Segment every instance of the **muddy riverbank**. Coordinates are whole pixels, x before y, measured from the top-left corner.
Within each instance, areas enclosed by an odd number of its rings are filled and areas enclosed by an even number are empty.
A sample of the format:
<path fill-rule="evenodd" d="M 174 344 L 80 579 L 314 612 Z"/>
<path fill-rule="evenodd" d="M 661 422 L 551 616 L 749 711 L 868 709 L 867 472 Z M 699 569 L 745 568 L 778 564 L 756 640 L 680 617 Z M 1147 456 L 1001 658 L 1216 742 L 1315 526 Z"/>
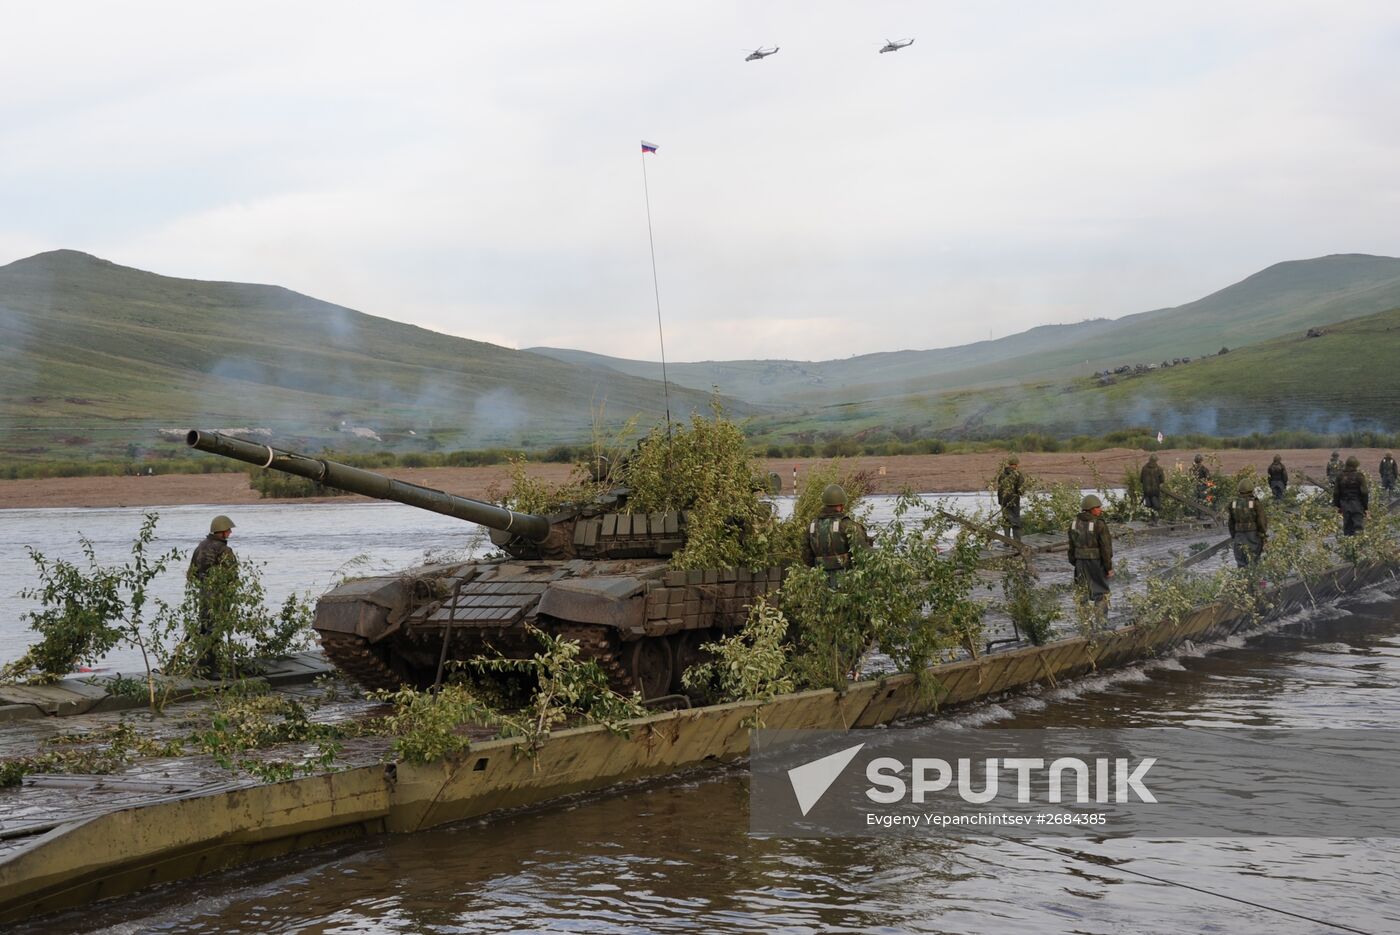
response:
<path fill-rule="evenodd" d="M 248 487 L 248 476 L 242 472 L 201 475 L 176 475 L 60 478 L 0 481 L 0 509 L 60 507 L 128 507 L 215 504 L 239 505 L 262 502 L 257 492 Z M 936 493 L 985 489 L 1005 454 L 999 452 L 850 458 L 846 462 L 873 475 L 876 493 L 895 493 L 904 488 Z M 1025 453 L 1021 458 L 1023 470 L 1046 480 L 1092 487 L 1095 468 L 1106 481 L 1117 485 L 1126 469 L 1140 465 L 1147 456 L 1140 450 L 1119 448 L 1090 453 Z M 507 465 L 458 468 L 397 468 L 384 471 L 390 476 L 474 498 L 489 498 L 492 489 L 508 485 Z M 1226 472 L 1252 466 L 1263 472 L 1274 453 L 1280 453 L 1291 472 L 1321 476 L 1330 451 L 1325 449 L 1287 449 L 1279 451 L 1225 450 L 1214 452 Z M 792 492 L 794 466 L 798 471 L 798 484 L 807 473 L 827 462 L 823 459 L 769 459 L 766 468 L 782 476 L 785 494 Z M 530 474 L 553 483 L 566 480 L 572 468 L 563 464 L 531 465 Z M 1196 451 L 1183 449 L 1161 451 L 1160 458 L 1166 468 L 1189 463 Z M 1384 452 L 1378 449 L 1347 450 L 1345 454 L 1358 456 L 1366 470 L 1374 470 Z"/>

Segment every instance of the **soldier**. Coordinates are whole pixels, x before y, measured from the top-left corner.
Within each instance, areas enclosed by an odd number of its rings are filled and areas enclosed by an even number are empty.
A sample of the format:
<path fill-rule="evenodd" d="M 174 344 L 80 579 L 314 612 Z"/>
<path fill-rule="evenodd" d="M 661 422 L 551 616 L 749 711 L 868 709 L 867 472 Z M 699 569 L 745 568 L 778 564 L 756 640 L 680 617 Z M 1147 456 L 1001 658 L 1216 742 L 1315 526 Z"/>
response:
<path fill-rule="evenodd" d="M 1397 480 L 1398 464 L 1388 451 L 1380 462 L 1379 473 L 1382 488 L 1389 493 L 1393 493 Z"/>
<path fill-rule="evenodd" d="M 1202 502 L 1206 502 L 1210 489 L 1210 470 L 1204 462 L 1203 455 L 1197 454 L 1194 458 L 1194 465 L 1190 473 L 1195 479 L 1196 498 Z"/>
<path fill-rule="evenodd" d="M 1276 501 L 1282 500 L 1288 483 L 1288 472 L 1282 461 L 1281 456 L 1276 454 L 1268 469 L 1268 482 L 1273 497 Z"/>
<path fill-rule="evenodd" d="M 218 567 L 228 567 L 235 576 L 238 563 L 234 552 L 227 542 L 235 525 L 227 516 L 219 515 L 212 520 L 209 534 L 194 550 L 187 573 L 187 580 L 199 588 L 199 621 L 203 650 L 199 663 L 199 669 L 211 674 L 217 664 L 211 638 L 214 626 L 212 601 L 218 595 L 209 593 L 206 582 L 211 572 Z"/>
<path fill-rule="evenodd" d="M 853 551 L 868 547 L 872 542 L 862 523 L 846 515 L 847 494 L 839 484 L 829 484 L 822 493 L 823 508 L 810 524 L 804 543 L 804 560 L 809 566 L 825 568 L 831 576 L 850 567 Z"/>
<path fill-rule="evenodd" d="M 1330 459 L 1326 466 L 1326 476 L 1328 484 L 1335 490 L 1336 481 L 1342 470 L 1342 463 L 1338 451 L 1333 450 Z"/>
<path fill-rule="evenodd" d="M 1253 484 L 1241 483 L 1237 496 L 1229 503 L 1228 518 L 1228 528 L 1233 540 L 1232 547 L 1237 565 L 1242 568 L 1259 559 L 1266 543 L 1267 533 L 1267 516 L 1261 502 L 1255 498 Z"/>
<path fill-rule="evenodd" d="M 1346 462 L 1345 469 L 1338 474 L 1334 484 L 1333 504 L 1343 515 L 1343 536 L 1352 536 L 1363 531 L 1365 517 L 1369 507 L 1369 492 L 1367 478 L 1359 471 L 1359 460 L 1355 457 L 1349 457 Z"/>
<path fill-rule="evenodd" d="M 1022 521 L 1020 515 L 1021 501 L 1024 491 L 1025 479 L 1019 468 L 1019 457 L 1013 454 L 1009 457 L 996 478 L 996 493 L 998 504 L 1002 507 L 1003 521 L 1007 536 L 1020 541 Z"/>
<path fill-rule="evenodd" d="M 1165 474 L 1159 463 L 1158 454 L 1152 453 L 1140 472 L 1140 480 L 1144 506 L 1156 512 L 1161 512 L 1161 495 L 1162 487 L 1165 482 Z"/>
<path fill-rule="evenodd" d="M 1101 620 L 1106 618 L 1108 598 L 1111 589 L 1108 580 L 1113 577 L 1112 552 L 1112 535 L 1107 525 L 1102 519 L 1102 502 L 1093 494 L 1083 497 L 1080 513 L 1070 526 L 1068 535 L 1069 543 L 1068 560 L 1074 567 L 1074 579 L 1076 586 L 1085 590 Z"/>

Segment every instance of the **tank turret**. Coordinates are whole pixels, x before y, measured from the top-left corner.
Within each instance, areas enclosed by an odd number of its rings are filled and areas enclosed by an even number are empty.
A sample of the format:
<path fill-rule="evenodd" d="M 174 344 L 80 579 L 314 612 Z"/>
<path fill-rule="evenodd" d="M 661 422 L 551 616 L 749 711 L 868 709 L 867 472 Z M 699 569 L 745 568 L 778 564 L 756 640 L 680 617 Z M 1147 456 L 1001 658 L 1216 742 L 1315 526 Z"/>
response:
<path fill-rule="evenodd" d="M 531 627 L 579 643 L 583 657 L 596 660 L 617 690 L 655 698 L 680 691 L 680 673 L 702 657 L 700 646 L 742 626 L 753 600 L 781 585 L 782 568 L 672 570 L 667 558 L 685 546 L 685 512 L 628 513 L 625 488 L 542 517 L 391 478 L 378 473 L 216 433 L 191 430 L 185 438 L 188 446 L 260 467 L 304 477 L 331 488 L 408 505 L 489 527 L 493 543 L 509 557 L 422 566 L 394 574 L 347 580 L 319 598 L 313 623 L 328 658 L 361 684 L 374 689 L 395 689 L 404 683 L 424 687 L 444 678 L 446 662 L 490 653 L 527 658 L 539 649 Z"/>

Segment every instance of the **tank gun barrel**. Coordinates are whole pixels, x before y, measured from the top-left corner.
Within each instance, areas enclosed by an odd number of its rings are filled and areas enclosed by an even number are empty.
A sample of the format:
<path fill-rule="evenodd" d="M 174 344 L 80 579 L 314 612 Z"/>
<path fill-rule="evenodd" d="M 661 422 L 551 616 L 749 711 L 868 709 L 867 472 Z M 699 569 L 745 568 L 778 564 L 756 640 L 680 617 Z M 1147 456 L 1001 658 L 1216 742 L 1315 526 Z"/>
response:
<path fill-rule="evenodd" d="M 544 542 L 550 532 L 550 523 L 545 517 L 513 511 L 499 506 L 387 477 L 381 474 L 325 459 L 318 459 L 212 432 L 192 430 L 186 434 L 186 444 L 193 448 L 257 466 L 307 478 L 325 486 L 378 499 L 392 501 L 471 522 L 516 535 L 536 543 Z"/>

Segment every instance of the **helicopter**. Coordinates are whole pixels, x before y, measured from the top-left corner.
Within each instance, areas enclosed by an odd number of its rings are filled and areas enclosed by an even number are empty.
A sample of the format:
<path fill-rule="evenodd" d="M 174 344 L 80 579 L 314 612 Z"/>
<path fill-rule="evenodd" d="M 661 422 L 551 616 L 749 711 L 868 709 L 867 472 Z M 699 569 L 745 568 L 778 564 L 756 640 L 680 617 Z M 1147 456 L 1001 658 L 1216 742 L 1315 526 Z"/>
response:
<path fill-rule="evenodd" d="M 760 47 L 754 50 L 742 50 L 749 52 L 744 61 L 755 61 L 760 60 L 779 51 L 779 47 L 775 45 L 772 49 L 767 49 Z"/>
<path fill-rule="evenodd" d="M 913 44 L 914 38 L 908 38 L 899 40 L 887 40 L 887 42 L 883 47 L 879 49 L 879 53 L 894 52 Z"/>

